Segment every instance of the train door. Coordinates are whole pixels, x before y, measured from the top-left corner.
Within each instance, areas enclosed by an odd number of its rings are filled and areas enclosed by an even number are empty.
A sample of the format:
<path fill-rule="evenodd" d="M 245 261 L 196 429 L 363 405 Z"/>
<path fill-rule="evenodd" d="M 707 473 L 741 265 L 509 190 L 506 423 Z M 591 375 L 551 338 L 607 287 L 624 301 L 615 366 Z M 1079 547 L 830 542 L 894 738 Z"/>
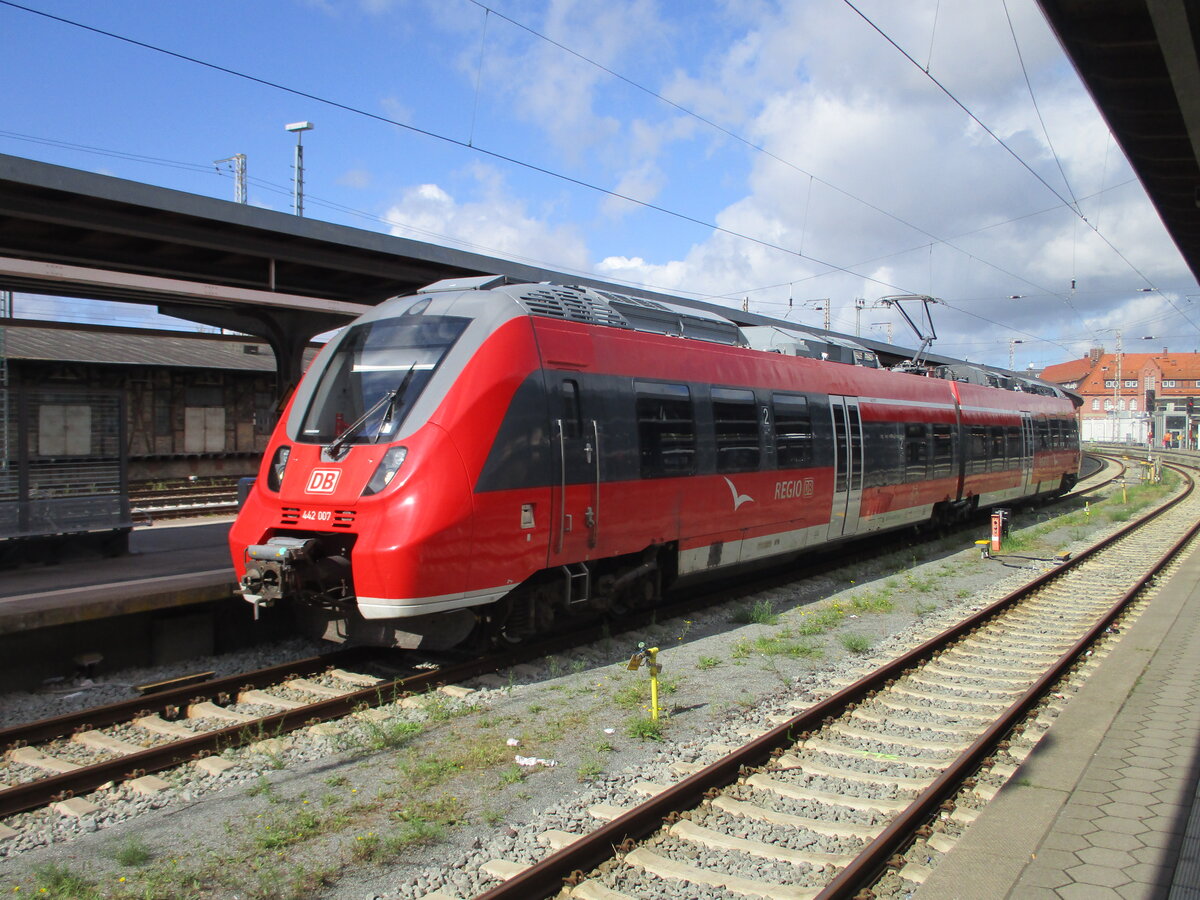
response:
<path fill-rule="evenodd" d="M 1022 495 L 1027 495 L 1033 491 L 1033 485 L 1034 457 L 1036 448 L 1036 439 L 1034 423 L 1031 414 L 1027 412 L 1021 412 L 1022 479 Z"/>
<path fill-rule="evenodd" d="M 569 372 L 551 384 L 551 430 L 552 452 L 557 464 L 556 478 L 552 486 L 552 523 L 550 564 L 564 566 L 571 601 L 582 601 L 590 595 L 589 574 L 582 562 L 590 557 L 597 544 L 600 521 L 600 431 L 598 425 L 597 395 L 586 392 L 578 375 Z"/>
<path fill-rule="evenodd" d="M 834 490 L 828 536 L 832 539 L 855 534 L 858 528 L 863 480 L 863 451 L 862 428 L 859 412 L 859 401 L 855 398 L 831 396 L 830 401 L 834 442 Z"/>

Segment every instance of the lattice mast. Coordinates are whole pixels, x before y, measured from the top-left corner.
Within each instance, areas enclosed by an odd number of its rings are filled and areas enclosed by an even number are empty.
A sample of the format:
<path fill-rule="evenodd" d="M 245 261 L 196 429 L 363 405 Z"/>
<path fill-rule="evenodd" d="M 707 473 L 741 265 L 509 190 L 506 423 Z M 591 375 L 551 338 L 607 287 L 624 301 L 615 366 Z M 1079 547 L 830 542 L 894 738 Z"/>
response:
<path fill-rule="evenodd" d="M 245 154 L 240 153 L 231 157 L 215 161 L 214 165 L 219 169 L 223 165 L 229 164 L 234 172 L 235 202 L 245 205 L 248 201 L 247 192 L 247 158 Z"/>

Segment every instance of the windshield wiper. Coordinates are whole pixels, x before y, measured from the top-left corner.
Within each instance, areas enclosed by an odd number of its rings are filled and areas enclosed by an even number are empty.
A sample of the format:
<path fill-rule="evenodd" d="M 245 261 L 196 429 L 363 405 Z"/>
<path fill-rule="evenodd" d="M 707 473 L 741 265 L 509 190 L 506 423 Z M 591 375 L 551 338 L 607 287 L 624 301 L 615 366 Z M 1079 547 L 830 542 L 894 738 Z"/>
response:
<path fill-rule="evenodd" d="M 416 365 L 415 361 L 406 373 L 399 386 L 393 392 L 376 433 L 373 442 L 378 443 L 385 431 L 390 432 L 390 425 L 396 410 L 407 391 L 411 383 Z"/>
<path fill-rule="evenodd" d="M 396 402 L 408 388 L 415 366 L 415 362 L 407 372 L 400 385 L 384 394 L 381 398 L 352 423 L 325 448 L 328 455 L 335 460 L 339 458 L 342 448 L 366 421 L 386 404 L 390 404 L 383 421 L 389 420 L 395 408 Z M 382 429 L 382 423 L 375 436 L 376 442 Z"/>

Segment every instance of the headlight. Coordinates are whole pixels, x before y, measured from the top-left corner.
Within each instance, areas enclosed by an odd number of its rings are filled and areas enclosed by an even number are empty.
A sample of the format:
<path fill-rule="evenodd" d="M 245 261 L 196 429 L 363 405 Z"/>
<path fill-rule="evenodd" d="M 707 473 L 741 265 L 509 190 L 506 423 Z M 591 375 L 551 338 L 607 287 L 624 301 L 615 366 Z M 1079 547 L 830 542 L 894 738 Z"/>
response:
<path fill-rule="evenodd" d="M 290 447 L 285 445 L 277 448 L 267 473 L 267 488 L 274 492 L 279 492 L 290 453 Z"/>
<path fill-rule="evenodd" d="M 391 447 L 385 454 L 363 492 L 364 496 L 375 494 L 383 490 L 394 477 L 405 460 L 407 452 L 406 447 Z"/>

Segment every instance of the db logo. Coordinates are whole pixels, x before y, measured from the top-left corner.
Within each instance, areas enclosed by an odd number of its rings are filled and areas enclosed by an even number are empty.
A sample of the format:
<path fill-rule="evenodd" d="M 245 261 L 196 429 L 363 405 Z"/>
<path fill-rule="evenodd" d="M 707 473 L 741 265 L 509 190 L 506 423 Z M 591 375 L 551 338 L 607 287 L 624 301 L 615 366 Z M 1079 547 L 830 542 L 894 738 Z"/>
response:
<path fill-rule="evenodd" d="M 341 473 L 340 469 L 314 469 L 311 474 L 305 490 L 306 493 L 317 493 L 330 494 L 334 492 Z"/>

